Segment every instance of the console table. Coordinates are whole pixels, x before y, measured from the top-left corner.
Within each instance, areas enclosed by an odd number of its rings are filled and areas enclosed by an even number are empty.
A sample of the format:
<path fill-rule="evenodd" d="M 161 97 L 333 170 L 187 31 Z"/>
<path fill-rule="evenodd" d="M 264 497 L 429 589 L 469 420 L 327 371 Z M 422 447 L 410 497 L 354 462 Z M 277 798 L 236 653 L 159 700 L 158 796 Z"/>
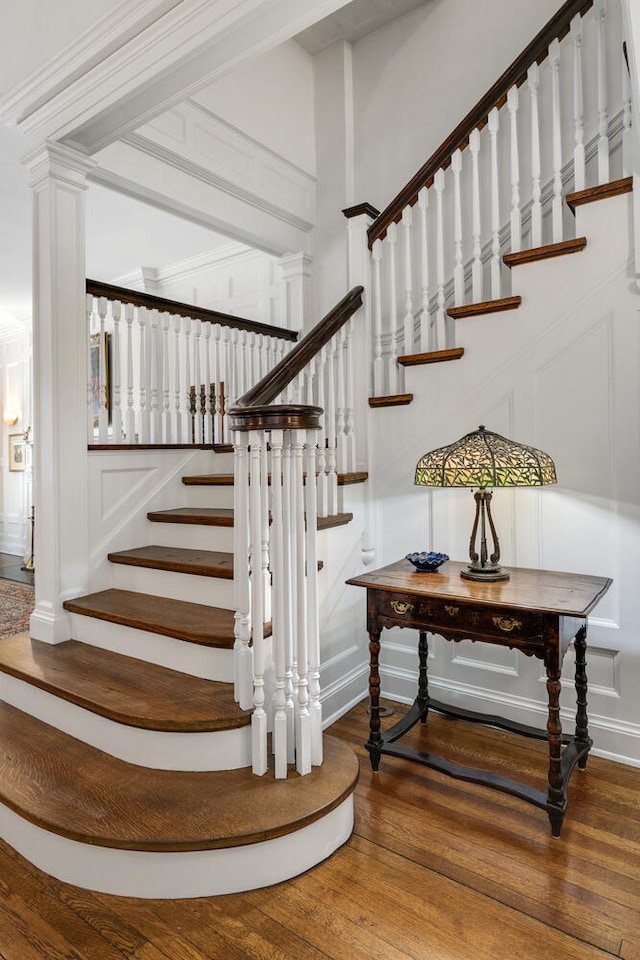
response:
<path fill-rule="evenodd" d="M 587 616 L 612 584 L 608 578 L 530 569 L 509 568 L 509 581 L 483 583 L 461 579 L 460 572 L 466 565 L 450 560 L 435 572 L 417 572 L 407 559 L 346 581 L 367 589 L 367 627 L 370 639 L 370 730 L 367 745 L 373 770 L 377 772 L 382 754 L 413 760 L 455 778 L 499 789 L 547 811 L 553 836 L 559 838 L 567 804 L 567 783 L 576 764 L 584 770 L 592 741 L 588 735 L 586 655 Z M 512 648 L 543 661 L 547 673 L 548 719 L 546 732 L 497 717 L 455 709 L 432 699 L 428 691 L 427 660 L 427 633 L 433 633 L 455 642 L 466 638 Z M 396 742 L 419 721 L 426 724 L 429 709 L 548 741 L 549 770 L 546 792 L 489 772 L 465 768 L 443 758 Z M 418 655 L 418 695 L 404 717 L 382 734 L 380 727 L 380 692 L 379 665 L 380 639 L 382 628 L 413 628 L 419 632 Z M 575 642 L 575 685 L 577 700 L 575 735 L 563 735 L 560 717 L 560 677 L 563 658 L 572 638 Z"/>

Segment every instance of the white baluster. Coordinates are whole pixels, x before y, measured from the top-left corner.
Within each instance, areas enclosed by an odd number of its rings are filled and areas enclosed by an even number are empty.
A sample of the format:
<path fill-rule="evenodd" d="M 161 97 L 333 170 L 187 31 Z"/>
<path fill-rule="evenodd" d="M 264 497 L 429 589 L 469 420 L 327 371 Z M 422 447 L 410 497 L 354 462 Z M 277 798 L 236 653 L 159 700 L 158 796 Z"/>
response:
<path fill-rule="evenodd" d="M 551 69 L 552 87 L 552 143 L 553 167 L 552 231 L 552 239 L 554 243 L 561 242 L 563 238 L 563 218 L 562 173 L 561 121 L 560 98 L 560 42 L 556 39 L 549 45 L 549 60 Z"/>
<path fill-rule="evenodd" d="M 160 386 L 162 366 L 159 319 L 159 313 L 154 308 L 151 312 L 151 350 L 150 383 L 151 387 L 150 398 L 152 433 L 153 443 L 158 444 L 162 443 L 162 413 L 160 401 Z"/>
<path fill-rule="evenodd" d="M 434 350 L 441 350 L 446 348 L 446 324 L 444 283 L 445 285 L 444 258 L 444 228 L 443 207 L 444 171 L 440 168 L 436 173 L 434 179 L 434 188 L 436 196 L 436 264 L 437 304 L 435 331 L 435 342 L 433 346 Z"/>
<path fill-rule="evenodd" d="M 234 577 L 233 581 L 235 614 L 234 629 L 234 696 L 242 709 L 249 710 L 253 704 L 253 669 L 252 650 L 250 645 L 251 637 L 250 583 L 249 576 L 249 538 L 248 515 L 249 505 L 248 444 L 248 434 L 243 431 L 234 431 Z"/>
<path fill-rule="evenodd" d="M 483 301 L 483 273 L 481 239 L 481 219 L 480 196 L 479 169 L 480 131 L 476 128 L 470 133 L 469 145 L 472 162 L 472 227 L 473 249 L 472 276 L 472 303 L 479 303 Z"/>
<path fill-rule="evenodd" d="M 125 309 L 125 316 L 127 327 L 126 355 L 127 385 L 127 407 L 125 417 L 125 430 L 127 443 L 132 444 L 136 443 L 138 439 L 136 433 L 134 403 L 134 383 L 133 336 L 134 304 L 126 304 Z"/>
<path fill-rule="evenodd" d="M 388 359 L 387 372 L 388 392 L 392 395 L 399 392 L 399 382 L 400 370 L 397 360 L 398 353 L 397 348 L 398 321 L 397 282 L 397 227 L 396 223 L 391 223 L 388 228 L 386 238 L 386 248 L 389 258 L 389 312 L 390 350 Z"/>
<path fill-rule="evenodd" d="M 266 662 L 264 636 L 263 605 L 263 586 L 261 562 L 262 523 L 261 510 L 262 500 L 261 481 L 262 448 L 264 441 L 264 434 L 256 429 L 249 432 L 250 457 L 250 557 L 251 579 L 251 627 L 253 658 L 253 685 L 254 689 L 252 723 L 252 768 L 254 774 L 263 775 L 267 770 L 267 714 L 265 710 L 265 676 Z"/>
<path fill-rule="evenodd" d="M 623 130 L 622 135 L 622 171 L 623 177 L 631 176 L 633 172 L 633 151 L 632 122 L 632 105 L 631 86 L 629 72 L 629 68 L 626 56 L 621 57 L 622 75 L 622 82 L 621 86 L 622 94 L 623 111 L 622 126 Z"/>
<path fill-rule="evenodd" d="M 303 448 L 305 440 L 305 431 L 295 430 L 292 437 L 292 467 L 293 495 L 296 508 L 295 519 L 296 550 L 295 583 L 297 599 L 296 649 L 297 689 L 296 714 L 296 769 L 301 776 L 311 772 L 311 719 L 309 708 L 308 669 L 307 602 L 305 578 L 305 567 L 306 563 L 305 548 L 304 494 L 303 475 Z"/>
<path fill-rule="evenodd" d="M 412 263 L 412 245 L 411 241 L 412 231 L 412 207 L 408 205 L 403 209 L 402 220 L 404 240 L 404 276 L 405 296 L 404 300 L 405 308 L 403 330 L 403 351 L 404 355 L 410 355 L 414 352 L 413 347 L 414 332 Z"/>
<path fill-rule="evenodd" d="M 382 292 L 381 275 L 382 241 L 378 238 L 374 243 L 372 249 L 372 255 L 374 279 L 374 354 L 373 377 L 373 388 L 374 396 L 382 396 L 384 392 L 384 365 L 382 341 Z"/>
<path fill-rule="evenodd" d="M 150 444 L 150 415 L 147 402 L 148 396 L 148 368 L 147 357 L 150 357 L 150 347 L 148 341 L 148 324 L 147 309 L 139 306 L 138 313 L 139 337 L 139 359 L 140 381 L 139 391 L 140 419 L 140 444 Z"/>
<path fill-rule="evenodd" d="M 211 363 L 211 336 L 212 330 L 210 321 L 207 321 L 203 323 L 204 329 L 204 399 L 203 404 L 204 408 L 203 413 L 204 420 L 203 443 L 213 443 L 213 428 L 214 408 L 215 402 L 212 396 Z"/>
<path fill-rule="evenodd" d="M 113 301 L 112 306 L 113 331 L 111 366 L 112 398 L 113 396 L 112 417 L 113 443 L 122 444 L 123 425 L 121 395 L 121 358 L 120 335 L 121 305 L 120 301 Z"/>
<path fill-rule="evenodd" d="M 287 759 L 290 764 L 295 763 L 295 714 L 294 699 L 297 699 L 297 679 L 295 667 L 295 625 L 297 621 L 297 594 L 294 580 L 296 565 L 295 513 L 296 509 L 293 493 L 292 468 L 292 431 L 288 430 L 284 434 L 283 457 L 284 544 L 283 568 L 284 572 L 285 594 L 287 601 L 285 605 L 285 660 L 286 664 L 285 681 L 285 688 L 287 723 Z"/>
<path fill-rule="evenodd" d="M 346 357 L 347 325 L 345 324 L 336 336 L 337 343 L 336 358 L 337 382 L 336 436 L 336 466 L 338 473 L 348 473 L 348 455 L 346 431 Z"/>
<path fill-rule="evenodd" d="M 163 341 L 163 421 L 162 432 L 163 442 L 167 444 L 172 442 L 170 398 L 170 363 L 169 334 L 171 322 L 171 315 L 168 313 L 163 313 L 161 318 Z"/>
<path fill-rule="evenodd" d="M 573 47 L 573 66 L 574 116 L 574 190 L 579 191 L 585 189 L 585 161 L 584 128 L 583 81 L 582 58 L 582 17 L 578 14 L 571 20 L 571 36 Z"/>
<path fill-rule="evenodd" d="M 541 195 L 541 165 L 538 98 L 539 80 L 539 71 L 538 64 L 534 63 L 528 70 L 527 79 L 531 102 L 531 165 L 532 187 L 531 226 L 531 247 L 535 248 L 542 245 L 542 218 Z"/>
<path fill-rule="evenodd" d="M 200 445 L 203 441 L 202 429 L 201 400 L 202 376 L 201 349 L 202 321 L 197 318 L 194 322 L 193 362 L 195 397 L 195 435 L 194 442 Z"/>
<path fill-rule="evenodd" d="M 597 71 L 598 130 L 598 184 L 604 184 L 610 182 L 609 159 L 608 122 L 607 91 L 606 36 L 606 0 L 596 0 Z"/>
<path fill-rule="evenodd" d="M 175 442 L 179 444 L 183 442 L 183 400 L 186 390 L 181 381 L 180 345 L 182 326 L 182 318 L 177 315 L 173 317 L 174 339 L 174 423 L 173 434 L 175 438 Z"/>
<path fill-rule="evenodd" d="M 308 481 L 305 486 L 306 540 L 305 544 L 306 562 L 307 634 L 309 666 L 308 679 L 311 749 L 311 764 L 316 765 L 322 764 L 323 754 L 322 729 L 322 710 L 320 698 L 320 649 L 318 597 L 317 511 L 316 488 L 311 479 L 315 468 L 316 431 L 307 429 L 304 451 L 304 466 Z"/>
<path fill-rule="evenodd" d="M 92 333 L 93 303 L 93 296 L 87 293 L 85 302 L 86 308 L 86 327 L 87 371 L 86 402 L 87 406 L 87 440 L 88 444 L 94 444 L 94 384 L 91 343 Z M 99 394 L 99 384 L 98 386 L 98 396 Z"/>
<path fill-rule="evenodd" d="M 186 400 L 186 417 L 187 427 L 184 442 L 189 443 L 195 443 L 195 434 L 194 415 L 193 408 L 195 399 L 192 393 L 191 372 L 191 336 L 193 320 L 185 316 L 184 321 L 184 367 L 185 371 L 184 382 L 184 396 Z"/>
<path fill-rule="evenodd" d="M 346 325 L 345 352 L 346 397 L 345 430 L 347 457 L 345 468 L 345 472 L 355 472 L 357 468 L 357 446 L 354 426 L 355 420 L 354 407 L 354 384 L 352 354 L 353 332 L 353 318 L 349 318 Z"/>
<path fill-rule="evenodd" d="M 101 296 L 98 300 L 98 309 L 100 325 L 99 340 L 99 400 L 98 423 L 98 443 L 103 444 L 108 443 L 108 394 L 107 371 L 107 343 L 105 333 L 105 323 L 107 308 L 107 299 Z"/>
<path fill-rule="evenodd" d="M 326 418 L 327 414 L 325 396 L 325 355 L 324 350 L 315 360 L 317 371 L 315 380 L 317 397 L 317 405 L 323 409 L 323 413 L 320 418 L 321 428 L 318 439 L 317 460 L 317 481 L 318 491 L 317 495 L 318 507 L 318 516 L 323 517 L 328 516 L 328 495 L 326 461 Z"/>
<path fill-rule="evenodd" d="M 461 199 L 460 178 L 462 167 L 462 153 L 458 148 L 451 156 L 451 166 L 453 175 L 454 193 L 454 302 L 457 307 L 465 303 L 464 281 L 463 247 L 462 238 L 462 218 Z"/>
<path fill-rule="evenodd" d="M 491 251 L 491 299 L 501 299 L 501 268 L 502 264 L 500 254 L 500 204 L 499 181 L 498 148 L 497 140 L 499 129 L 499 112 L 497 108 L 493 108 L 490 112 L 488 117 L 491 151 L 491 228 L 492 232 Z"/>
<path fill-rule="evenodd" d="M 261 563 L 263 608 L 262 613 L 263 623 L 269 622 L 271 618 L 271 580 L 269 546 L 269 487 L 268 483 L 269 469 L 267 444 L 265 439 L 262 451 L 261 476 L 261 520 L 262 524 L 261 539 Z"/>
<path fill-rule="evenodd" d="M 285 606 L 288 584 L 285 578 L 284 545 L 283 474 L 282 462 L 283 430 L 272 430 L 270 435 L 271 457 L 272 521 L 271 528 L 271 549 L 273 580 L 272 641 L 275 670 L 274 685 L 274 711 L 273 752 L 275 756 L 275 777 L 280 779 L 287 777 L 288 749 L 288 729 L 286 683 L 287 661 Z"/>
<path fill-rule="evenodd" d="M 212 333 L 214 354 L 213 376 L 214 382 L 213 417 L 213 443 L 219 443 L 222 435 L 222 426 L 221 383 L 223 379 L 222 372 L 222 358 L 221 329 L 220 324 L 215 323 Z"/>
<path fill-rule="evenodd" d="M 507 106 L 510 117 L 510 163 L 511 205 L 510 228 L 511 236 L 511 252 L 520 252 L 522 243 L 520 196 L 520 177 L 517 124 L 518 98 L 518 88 L 514 86 L 509 89 L 507 97 Z"/>
<path fill-rule="evenodd" d="M 421 279 L 421 307 L 420 330 L 420 353 L 428 352 L 430 348 L 431 329 L 429 302 L 429 264 L 428 225 L 427 218 L 429 198 L 428 188 L 424 187 L 420 191 L 418 197 L 418 206 L 420 222 L 420 257 Z"/>
<path fill-rule="evenodd" d="M 325 427 L 327 440 L 326 461 L 327 483 L 327 510 L 329 516 L 335 516 L 338 512 L 338 498 L 336 460 L 336 395 L 335 372 L 335 346 L 333 341 L 323 348 L 327 373 L 327 408 L 325 412 Z"/>

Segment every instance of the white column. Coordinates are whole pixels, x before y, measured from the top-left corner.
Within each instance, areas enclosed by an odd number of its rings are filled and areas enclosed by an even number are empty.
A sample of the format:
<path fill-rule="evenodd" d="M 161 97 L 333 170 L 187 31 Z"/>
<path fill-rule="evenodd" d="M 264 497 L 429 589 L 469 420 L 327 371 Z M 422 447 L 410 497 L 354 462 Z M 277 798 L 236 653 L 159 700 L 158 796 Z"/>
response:
<path fill-rule="evenodd" d="M 95 164 L 74 150 L 50 142 L 32 153 L 27 160 L 33 192 L 33 221 L 34 455 L 35 553 L 38 565 L 35 592 L 36 605 L 30 621 L 31 637 L 53 644 L 70 638 L 70 620 L 62 605 L 64 601 L 88 592 L 88 464 L 86 423 L 87 339 L 85 304 L 85 204 L 86 176 Z"/>

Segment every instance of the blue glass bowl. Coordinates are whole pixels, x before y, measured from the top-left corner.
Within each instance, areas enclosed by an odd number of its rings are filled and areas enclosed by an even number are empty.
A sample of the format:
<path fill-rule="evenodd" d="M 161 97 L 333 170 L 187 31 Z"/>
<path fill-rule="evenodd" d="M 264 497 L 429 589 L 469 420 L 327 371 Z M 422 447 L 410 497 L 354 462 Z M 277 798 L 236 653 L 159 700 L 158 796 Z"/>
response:
<path fill-rule="evenodd" d="M 440 566 L 449 559 L 448 555 L 444 553 L 422 551 L 407 554 L 406 559 L 410 561 L 419 572 L 433 572 Z"/>

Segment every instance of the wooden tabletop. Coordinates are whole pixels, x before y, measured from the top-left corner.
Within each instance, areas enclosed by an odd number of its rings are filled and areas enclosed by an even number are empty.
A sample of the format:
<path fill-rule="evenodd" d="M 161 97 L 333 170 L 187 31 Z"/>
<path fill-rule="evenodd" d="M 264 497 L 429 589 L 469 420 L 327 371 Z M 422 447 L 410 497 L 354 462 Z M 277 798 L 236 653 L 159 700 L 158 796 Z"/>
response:
<path fill-rule="evenodd" d="M 510 574 L 510 580 L 484 583 L 462 579 L 459 572 L 468 565 L 455 561 L 446 561 L 436 572 L 418 572 L 408 560 L 404 559 L 379 569 L 348 580 L 348 584 L 396 593 L 427 597 L 450 598 L 463 602 L 526 609 L 530 611 L 578 617 L 586 617 L 613 583 L 610 578 L 543 570 L 520 568 L 505 568 Z"/>

